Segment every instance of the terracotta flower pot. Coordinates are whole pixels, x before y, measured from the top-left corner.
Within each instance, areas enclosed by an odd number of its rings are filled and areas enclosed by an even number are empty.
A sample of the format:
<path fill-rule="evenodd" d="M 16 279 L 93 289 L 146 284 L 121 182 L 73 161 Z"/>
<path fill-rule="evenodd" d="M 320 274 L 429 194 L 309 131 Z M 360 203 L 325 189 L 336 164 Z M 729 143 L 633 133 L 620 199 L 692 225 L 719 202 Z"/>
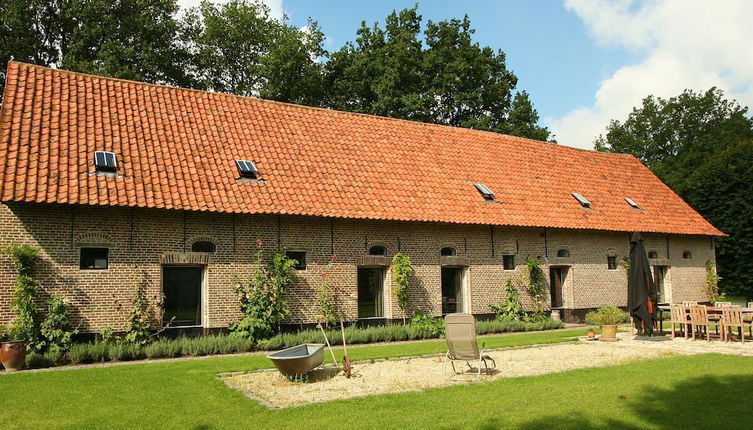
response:
<path fill-rule="evenodd" d="M 613 341 L 617 340 L 616 337 L 617 329 L 618 325 L 601 325 L 601 335 L 600 340 L 605 341 Z"/>
<path fill-rule="evenodd" d="M 3 342 L 0 352 L 0 360 L 5 368 L 6 371 L 10 372 L 23 369 L 26 357 L 26 349 L 23 341 L 12 341 L 10 342 Z"/>

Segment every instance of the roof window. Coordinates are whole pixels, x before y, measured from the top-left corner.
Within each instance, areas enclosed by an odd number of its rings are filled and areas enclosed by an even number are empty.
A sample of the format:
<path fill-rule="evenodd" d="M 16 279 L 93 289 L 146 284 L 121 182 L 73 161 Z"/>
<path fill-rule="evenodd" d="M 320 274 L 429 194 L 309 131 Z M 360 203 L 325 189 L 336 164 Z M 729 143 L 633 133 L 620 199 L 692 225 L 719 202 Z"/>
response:
<path fill-rule="evenodd" d="M 241 178 L 245 178 L 256 179 L 257 177 L 258 171 L 255 165 L 252 161 L 244 160 L 236 160 L 236 162 Z"/>
<path fill-rule="evenodd" d="M 630 198 L 625 198 L 625 200 L 632 208 L 637 209 L 641 209 L 635 201 Z"/>
<path fill-rule="evenodd" d="M 485 185 L 481 183 L 480 183 L 473 184 L 478 191 L 478 192 L 483 196 L 485 200 L 492 201 L 494 200 L 494 192 Z"/>
<path fill-rule="evenodd" d="M 117 163 L 116 156 L 113 152 L 105 151 L 95 151 L 94 157 L 94 161 L 95 167 L 97 171 L 106 172 L 117 172 Z"/>
<path fill-rule="evenodd" d="M 591 203 L 585 197 L 578 193 L 572 193 L 572 195 L 581 205 L 584 208 L 590 209 L 591 207 Z"/>

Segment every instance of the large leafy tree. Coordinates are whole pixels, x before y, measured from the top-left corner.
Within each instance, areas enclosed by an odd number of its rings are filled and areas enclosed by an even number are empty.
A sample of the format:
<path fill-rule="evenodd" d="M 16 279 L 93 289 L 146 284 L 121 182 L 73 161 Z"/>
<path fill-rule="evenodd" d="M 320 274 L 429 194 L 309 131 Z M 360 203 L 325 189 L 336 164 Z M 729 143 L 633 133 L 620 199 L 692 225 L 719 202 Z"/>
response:
<path fill-rule="evenodd" d="M 357 32 L 356 42 L 347 44 L 333 54 L 326 64 L 325 105 L 337 109 L 509 133 L 544 140 L 549 137 L 548 129 L 538 126 L 538 116 L 526 92 L 514 93 L 518 78 L 506 68 L 505 54 L 474 42 L 472 29 L 468 17 L 437 22 L 429 21 L 422 33 L 422 18 L 415 7 L 388 14 L 383 28 L 376 24 L 368 27 L 364 21 Z"/>
<path fill-rule="evenodd" d="M 718 268 L 722 277 L 721 288 L 728 293 L 743 293 L 753 297 L 753 230 L 753 205 L 750 200 L 753 190 L 753 171 L 749 166 L 753 156 L 753 122 L 745 107 L 725 98 L 723 92 L 715 87 L 703 93 L 688 90 L 677 96 L 666 99 L 650 96 L 644 99 L 642 105 L 633 109 L 624 122 L 614 120 L 607 128 L 606 134 L 598 137 L 595 142 L 596 150 L 629 153 L 635 155 L 690 204 L 715 225 L 731 236 L 718 240 Z"/>
<path fill-rule="evenodd" d="M 178 8 L 175 0 L 2 0 L 0 4 L 0 63 L 2 68 L 11 59 L 95 74 L 145 81 L 189 86 L 192 82 L 185 73 L 186 54 L 178 45 L 175 36 L 178 30 L 178 24 L 174 18 Z"/>
<path fill-rule="evenodd" d="M 270 17 L 270 10 L 264 3 L 234 0 L 223 4 L 216 4 L 206 1 L 188 11 L 182 21 L 183 32 L 182 37 L 192 56 L 192 71 L 200 87 L 220 92 L 257 96 L 278 100 L 318 105 L 321 95 L 320 91 L 321 65 L 318 59 L 325 54 L 322 44 L 323 34 L 314 21 L 302 29 L 288 25 L 284 20 L 277 20 Z"/>

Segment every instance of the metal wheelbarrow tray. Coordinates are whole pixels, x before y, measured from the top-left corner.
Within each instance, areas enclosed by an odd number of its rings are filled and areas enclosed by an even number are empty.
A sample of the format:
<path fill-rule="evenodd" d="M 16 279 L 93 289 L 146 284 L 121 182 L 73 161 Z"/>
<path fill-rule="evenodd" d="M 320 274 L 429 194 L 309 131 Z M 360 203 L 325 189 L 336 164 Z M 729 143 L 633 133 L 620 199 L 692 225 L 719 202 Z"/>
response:
<path fill-rule="evenodd" d="M 306 374 L 323 363 L 323 352 L 324 344 L 302 344 L 281 350 L 268 355 L 267 356 L 275 365 L 282 375 L 288 377 L 293 377 Z"/>

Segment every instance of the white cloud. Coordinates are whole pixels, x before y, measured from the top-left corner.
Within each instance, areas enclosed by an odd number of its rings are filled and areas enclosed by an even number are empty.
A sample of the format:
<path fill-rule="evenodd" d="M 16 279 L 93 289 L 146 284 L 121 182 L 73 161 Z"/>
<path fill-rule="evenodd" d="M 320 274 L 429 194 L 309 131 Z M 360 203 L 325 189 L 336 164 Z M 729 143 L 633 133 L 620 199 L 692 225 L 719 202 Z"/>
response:
<path fill-rule="evenodd" d="M 577 108 L 559 118 L 544 119 L 561 144 L 592 149 L 594 138 L 603 132 L 611 119 L 624 120 L 633 107 L 640 105 L 642 99 L 650 94 L 664 98 L 677 95 L 687 88 L 703 92 L 713 85 L 723 89 L 728 97 L 753 108 L 753 51 L 748 46 L 753 37 L 753 2 L 745 0 L 658 0 L 642 2 L 627 0 L 565 0 L 566 8 L 574 12 L 585 24 L 594 40 L 603 46 L 627 49 L 640 58 L 638 62 L 620 68 L 602 81 L 594 97 L 594 105 Z"/>
<path fill-rule="evenodd" d="M 262 0 L 270 9 L 270 17 L 277 19 L 281 19 L 284 15 L 283 0 Z M 202 0 L 178 0 L 177 2 L 180 7 L 185 10 L 192 7 L 199 6 Z M 209 0 L 215 3 L 226 3 L 230 0 Z"/>

